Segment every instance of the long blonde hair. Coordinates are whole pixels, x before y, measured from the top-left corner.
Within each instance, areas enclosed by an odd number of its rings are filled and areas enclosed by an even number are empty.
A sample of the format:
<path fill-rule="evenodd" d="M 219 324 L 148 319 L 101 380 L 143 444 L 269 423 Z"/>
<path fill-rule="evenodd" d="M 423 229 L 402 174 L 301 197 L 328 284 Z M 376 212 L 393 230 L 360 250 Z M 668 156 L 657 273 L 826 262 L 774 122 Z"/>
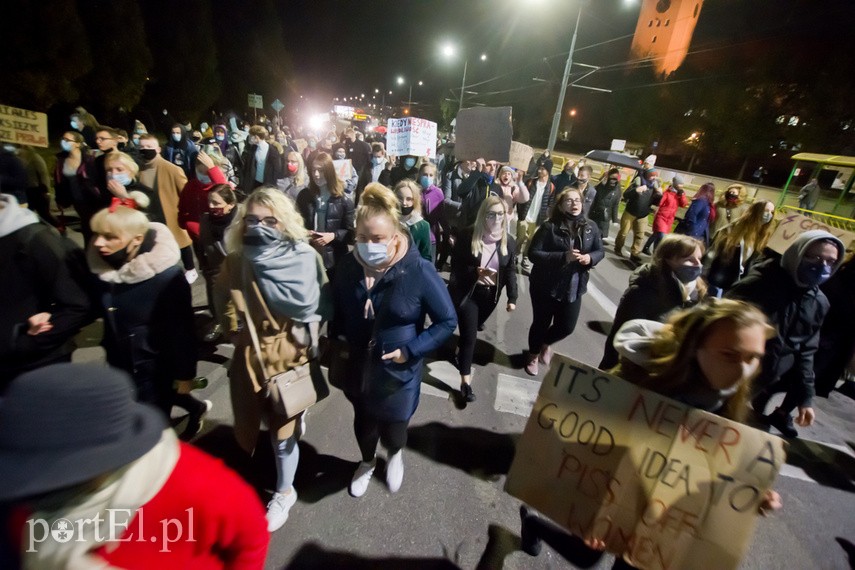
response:
<path fill-rule="evenodd" d="M 279 222 L 278 228 L 286 239 L 294 241 L 306 240 L 308 236 L 303 219 L 292 201 L 276 188 L 269 186 L 262 186 L 255 190 L 239 208 L 238 212 L 227 231 L 226 238 L 229 252 L 240 252 L 243 247 L 243 239 L 246 228 L 246 224 L 244 218 L 251 205 L 258 205 L 268 208 Z"/>
<path fill-rule="evenodd" d="M 775 228 L 775 223 L 763 223 L 763 215 L 770 201 L 764 200 L 755 201 L 736 221 L 720 230 L 720 235 L 715 236 L 713 247 L 716 257 L 720 257 L 724 260 L 729 260 L 734 255 L 741 243 L 744 243 L 758 253 L 765 248 Z"/>
<path fill-rule="evenodd" d="M 413 204 L 414 212 L 417 212 L 420 216 L 422 213 L 422 191 L 421 186 L 412 180 L 405 178 L 397 183 L 394 188 L 394 194 L 398 197 L 400 189 L 405 188 L 409 189 L 413 196 Z"/>
<path fill-rule="evenodd" d="M 762 312 L 754 306 L 745 302 L 727 299 L 711 298 L 693 308 L 675 314 L 668 321 L 665 327 L 657 332 L 651 346 L 652 362 L 645 369 L 622 360 L 615 373 L 629 381 L 666 396 L 678 396 L 704 377 L 696 360 L 698 350 L 706 340 L 714 324 L 722 322 L 732 322 L 738 330 L 757 325 L 762 326 L 767 340 L 775 336 L 776 332 Z M 735 394 L 729 398 L 721 412 L 721 416 L 739 422 L 744 421 L 747 414 L 747 405 L 750 397 L 753 378 L 740 384 Z"/>
<path fill-rule="evenodd" d="M 297 187 L 301 187 L 307 184 L 307 174 L 304 161 L 302 156 L 299 152 L 291 151 L 286 155 L 286 169 L 287 167 L 287 161 L 294 160 L 298 163 L 298 169 L 294 176 L 294 181 Z"/>
<path fill-rule="evenodd" d="M 502 236 L 500 242 L 500 250 L 501 254 L 506 256 L 508 254 L 507 243 L 507 215 L 508 215 L 506 203 L 502 198 L 491 194 L 484 200 L 479 208 L 473 230 L 471 245 L 471 250 L 474 257 L 480 257 L 483 250 L 483 232 L 486 227 L 486 216 L 489 209 L 496 204 L 501 204 L 505 216 L 502 227 Z"/>

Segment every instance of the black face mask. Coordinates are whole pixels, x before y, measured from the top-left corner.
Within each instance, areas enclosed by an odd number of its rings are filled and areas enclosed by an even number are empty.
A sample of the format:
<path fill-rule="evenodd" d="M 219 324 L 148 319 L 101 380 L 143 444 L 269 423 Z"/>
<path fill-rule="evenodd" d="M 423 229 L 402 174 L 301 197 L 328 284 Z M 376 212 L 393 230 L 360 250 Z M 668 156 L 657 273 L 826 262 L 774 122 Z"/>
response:
<path fill-rule="evenodd" d="M 147 161 L 153 160 L 157 156 L 157 151 L 154 149 L 140 149 L 139 153 L 142 158 Z"/>
<path fill-rule="evenodd" d="M 414 208 L 413 206 L 408 206 L 410 207 L 401 207 L 400 210 L 403 216 L 408 216 L 413 212 Z"/>
<path fill-rule="evenodd" d="M 113 253 L 108 255 L 102 255 L 102 259 L 109 265 L 115 269 L 120 269 L 125 263 L 126 265 L 129 255 L 128 251 L 126 246 L 125 248 L 120 249 Z"/>

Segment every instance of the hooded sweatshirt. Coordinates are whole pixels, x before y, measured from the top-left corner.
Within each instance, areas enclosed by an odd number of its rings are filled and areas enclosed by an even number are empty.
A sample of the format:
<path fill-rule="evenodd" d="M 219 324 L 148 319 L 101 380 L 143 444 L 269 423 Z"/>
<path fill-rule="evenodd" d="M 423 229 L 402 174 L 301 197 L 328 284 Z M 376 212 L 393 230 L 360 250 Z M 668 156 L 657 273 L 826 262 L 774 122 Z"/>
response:
<path fill-rule="evenodd" d="M 755 382 L 759 389 L 775 383 L 787 372 L 794 369 L 801 380 L 801 384 L 792 388 L 798 392 L 801 407 L 811 407 L 814 390 L 814 358 L 819 345 L 820 328 L 829 309 L 829 302 L 817 286 L 808 286 L 798 278 L 798 268 L 809 246 L 819 240 L 828 240 L 838 246 L 839 256 L 837 263 L 831 268 L 833 272 L 841 264 L 844 251 L 843 243 L 831 234 L 820 230 L 812 230 L 803 233 L 789 246 L 780 260 L 769 259 L 753 266 L 748 275 L 740 280 L 726 293 L 726 297 L 750 302 L 761 309 L 779 333 L 767 342 L 761 373 Z"/>

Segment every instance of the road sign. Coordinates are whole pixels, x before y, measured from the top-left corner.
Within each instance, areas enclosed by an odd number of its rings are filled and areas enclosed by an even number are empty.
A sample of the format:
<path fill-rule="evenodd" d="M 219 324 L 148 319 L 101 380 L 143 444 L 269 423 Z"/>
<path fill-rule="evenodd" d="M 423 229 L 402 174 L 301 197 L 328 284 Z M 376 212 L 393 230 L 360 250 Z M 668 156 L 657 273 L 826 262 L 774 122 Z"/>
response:
<path fill-rule="evenodd" d="M 272 102 L 274 103 L 271 103 L 271 107 L 278 113 L 283 109 L 284 109 L 285 105 L 277 98 L 277 99 Z"/>
<path fill-rule="evenodd" d="M 257 94 L 248 94 L 248 107 L 258 109 L 263 109 L 262 96 Z"/>

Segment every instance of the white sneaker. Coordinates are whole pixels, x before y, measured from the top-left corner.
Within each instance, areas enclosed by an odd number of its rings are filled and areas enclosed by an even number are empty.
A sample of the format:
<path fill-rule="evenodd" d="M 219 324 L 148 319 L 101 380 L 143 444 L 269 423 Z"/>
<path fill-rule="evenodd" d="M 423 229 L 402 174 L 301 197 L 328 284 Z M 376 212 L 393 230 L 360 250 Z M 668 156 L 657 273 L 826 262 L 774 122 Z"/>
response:
<path fill-rule="evenodd" d="M 306 414 L 302 413 L 300 421 L 295 428 L 295 436 L 298 440 L 302 440 L 305 435 L 307 431 Z"/>
<path fill-rule="evenodd" d="M 199 277 L 198 273 L 196 269 L 192 269 L 185 272 L 185 277 L 187 281 L 189 284 L 193 284 L 198 278 Z"/>
<path fill-rule="evenodd" d="M 396 453 L 389 457 L 386 470 L 386 478 L 387 484 L 391 492 L 394 493 L 400 489 L 402 483 L 404 472 L 404 467 L 402 457 L 402 450 L 396 451 Z"/>
<path fill-rule="evenodd" d="M 359 463 L 351 482 L 349 489 L 351 496 L 356 497 L 360 497 L 365 494 L 376 466 L 376 457 L 375 459 L 367 463 L 363 461 Z"/>
<path fill-rule="evenodd" d="M 275 492 L 267 506 L 267 512 L 266 516 L 268 523 L 268 532 L 273 533 L 284 525 L 288 518 L 290 509 L 296 502 L 297 498 L 297 491 L 292 486 L 290 494 Z"/>

